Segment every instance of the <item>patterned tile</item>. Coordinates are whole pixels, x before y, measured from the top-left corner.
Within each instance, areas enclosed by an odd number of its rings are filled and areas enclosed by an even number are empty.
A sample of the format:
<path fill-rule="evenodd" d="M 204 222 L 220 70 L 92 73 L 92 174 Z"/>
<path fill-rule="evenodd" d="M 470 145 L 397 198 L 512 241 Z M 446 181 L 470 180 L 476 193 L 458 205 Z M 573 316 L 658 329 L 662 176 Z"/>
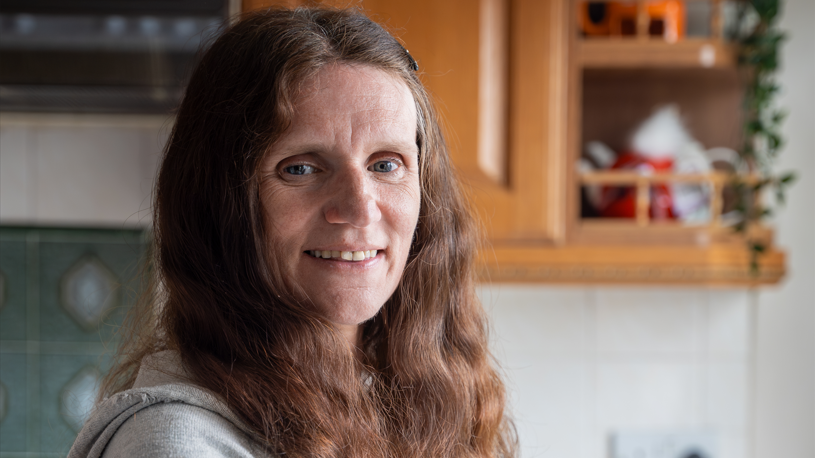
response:
<path fill-rule="evenodd" d="M 128 299 L 135 297 L 133 281 L 138 274 L 138 265 L 139 247 L 124 243 L 95 243 L 87 241 L 78 241 L 74 243 L 46 242 L 40 243 L 40 332 L 42 340 L 54 342 L 64 341 L 105 342 L 112 338 L 115 327 L 110 325 L 121 321 L 125 309 L 132 301 Z M 115 297 L 115 304 L 107 315 L 103 313 L 101 321 L 102 326 L 86 327 L 68 314 L 63 304 L 61 288 L 65 275 L 84 260 L 96 258 L 101 266 L 109 270 L 115 277 L 124 281 L 117 281 L 110 294 Z M 92 293 L 99 292 L 91 287 Z M 98 293 L 93 297 L 101 297 Z"/>
<path fill-rule="evenodd" d="M 0 379 L 0 424 L 5 418 L 8 402 L 7 395 L 8 397 L 7 389 Z"/>
<path fill-rule="evenodd" d="M 2 440 L 0 444 L 0 452 L 23 452 L 27 450 L 27 427 L 29 415 L 28 402 L 28 392 L 26 368 L 26 354 L 3 353 L 0 357 L 0 380 L 5 388 L 4 414 L 0 426 L 0 436 Z"/>
<path fill-rule="evenodd" d="M 97 365 L 100 359 L 99 355 L 41 355 L 40 360 L 40 381 L 41 409 L 40 428 L 41 432 L 40 451 L 66 454 L 78 431 L 82 426 L 86 418 L 88 401 L 92 405 L 96 395 L 93 377 L 98 377 L 101 373 Z M 89 396 L 88 391 L 94 391 Z"/>
<path fill-rule="evenodd" d="M 0 269 L 5 275 L 5 304 L 0 310 L 0 380 L 6 391 L 0 414 L 0 456 L 15 454 L 22 456 L 65 456 L 95 399 L 99 377 L 109 368 L 109 352 L 115 349 L 114 332 L 137 293 L 134 287 L 144 246 L 140 231 L 20 228 L 0 227 Z"/>
<path fill-rule="evenodd" d="M 3 298 L 3 305 L 0 309 L 0 340 L 26 340 L 26 273 L 25 269 L 26 255 L 25 241 L 14 241 L 2 240 L 0 244 L 0 269 L 4 275 Z"/>
<path fill-rule="evenodd" d="M 101 379 L 101 373 L 96 367 L 88 365 L 82 368 L 73 376 L 63 388 L 60 394 L 59 401 L 60 414 L 62 418 L 74 431 L 79 432 L 93 409 L 94 403 L 99 391 Z"/>
<path fill-rule="evenodd" d="M 87 332 L 92 332 L 96 330 L 107 313 L 119 304 L 119 280 L 97 256 L 87 255 L 78 261 L 66 271 L 60 282 L 60 303 L 68 314 L 72 318 Z"/>
<path fill-rule="evenodd" d="M 0 269 L 0 312 L 1 312 L 6 302 L 6 286 L 7 282 L 5 273 Z"/>

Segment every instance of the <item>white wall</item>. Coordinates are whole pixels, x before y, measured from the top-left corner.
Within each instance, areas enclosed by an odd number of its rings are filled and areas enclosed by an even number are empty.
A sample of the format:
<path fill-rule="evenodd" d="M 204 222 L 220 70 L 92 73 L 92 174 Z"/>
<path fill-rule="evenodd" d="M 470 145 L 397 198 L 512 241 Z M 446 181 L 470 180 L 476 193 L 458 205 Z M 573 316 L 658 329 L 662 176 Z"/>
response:
<path fill-rule="evenodd" d="M 815 229 L 815 30 L 815 0 L 786 0 L 781 25 L 788 31 L 789 41 L 785 44 L 779 81 L 783 89 L 779 102 L 790 112 L 782 130 L 788 141 L 778 168 L 782 170 L 795 170 L 800 178 L 791 191 L 788 204 L 777 220 L 777 239 L 779 244 L 787 248 L 790 275 L 781 287 L 762 291 L 760 295 L 757 326 L 756 456 L 762 458 L 785 457 L 815 457 Z"/>
<path fill-rule="evenodd" d="M 73 226 L 132 227 L 150 224 L 149 198 L 158 158 L 169 129 L 168 118 L 152 116 L 27 115 L 4 113 L 0 116 L 0 223 L 5 224 L 31 224 Z"/>
<path fill-rule="evenodd" d="M 495 347 L 509 379 L 524 456 L 568 458 L 607 456 L 610 434 L 621 431 L 713 431 L 718 439 L 719 458 L 742 458 L 747 456 L 750 400 L 750 304 L 749 291 L 683 288 L 544 287 L 503 284 L 482 287 L 481 298 L 493 317 Z"/>

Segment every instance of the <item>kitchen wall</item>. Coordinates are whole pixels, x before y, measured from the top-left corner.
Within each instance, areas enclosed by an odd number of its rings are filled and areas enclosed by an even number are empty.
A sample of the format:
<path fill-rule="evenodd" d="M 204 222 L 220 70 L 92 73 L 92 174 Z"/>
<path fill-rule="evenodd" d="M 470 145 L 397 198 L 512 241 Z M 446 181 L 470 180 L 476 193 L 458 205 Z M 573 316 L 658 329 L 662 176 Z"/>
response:
<path fill-rule="evenodd" d="M 0 223 L 5 224 L 26 224 L 76 226 L 89 225 L 108 227 L 136 227 L 150 224 L 149 198 L 159 155 L 171 127 L 170 120 L 165 116 L 147 116 L 47 114 L 43 115 L 2 113 L 0 117 Z"/>
<path fill-rule="evenodd" d="M 815 457 L 815 73 L 815 0 L 786 0 L 781 25 L 788 32 L 788 40 L 785 44 L 779 81 L 782 88 L 780 103 L 790 113 L 783 130 L 788 142 L 777 168 L 796 171 L 799 178 L 793 189 L 787 206 L 776 219 L 778 244 L 787 248 L 789 275 L 787 281 L 778 288 L 763 290 L 760 295 L 756 326 L 756 435 L 754 443 L 757 457 Z"/>
<path fill-rule="evenodd" d="M 481 298 L 493 316 L 493 337 L 499 358 L 510 380 L 524 456 L 561 457 L 605 457 L 612 432 L 667 432 L 710 431 L 716 434 L 721 458 L 747 456 L 749 428 L 751 347 L 750 336 L 750 304 L 755 296 L 751 291 L 689 288 L 550 287 L 505 285 L 482 286 Z"/>
<path fill-rule="evenodd" d="M 792 189 L 787 206 L 777 219 L 777 241 L 789 254 L 789 274 L 782 284 L 757 291 L 730 289 L 638 287 L 482 285 L 480 294 L 493 319 L 492 339 L 497 357 L 507 376 L 524 455 L 560 458 L 599 458 L 607 455 L 610 433 L 631 430 L 708 430 L 717 434 L 720 458 L 805 458 L 815 456 L 815 219 L 815 37 L 811 25 L 815 23 L 815 4 L 810 0 L 788 0 L 782 23 L 791 37 L 784 50 L 781 102 L 791 113 L 783 129 L 789 141 L 779 167 L 798 171 L 799 181 Z M 158 117 L 52 115 L 18 115 L 0 114 L 0 224 L 84 225 L 126 227 L 149 224 L 149 194 L 158 155 L 169 129 L 168 120 Z"/>

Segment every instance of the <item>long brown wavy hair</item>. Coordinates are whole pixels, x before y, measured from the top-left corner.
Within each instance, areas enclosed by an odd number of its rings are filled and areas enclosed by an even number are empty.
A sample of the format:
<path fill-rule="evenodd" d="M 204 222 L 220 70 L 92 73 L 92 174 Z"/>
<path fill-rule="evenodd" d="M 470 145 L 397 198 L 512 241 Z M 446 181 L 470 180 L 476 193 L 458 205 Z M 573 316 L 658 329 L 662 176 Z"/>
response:
<path fill-rule="evenodd" d="M 515 431 L 505 409 L 505 390 L 488 349 L 485 314 L 474 292 L 474 260 L 478 239 L 474 220 L 458 185 L 430 98 L 414 72 L 412 58 L 390 34 L 359 11 L 319 8 L 253 11 L 225 30 L 202 57 L 191 78 L 166 148 L 155 190 L 154 213 L 154 281 L 129 316 L 113 369 L 105 379 L 103 396 L 131 387 L 142 357 L 163 349 L 177 350 L 193 382 L 219 395 L 257 434 L 271 451 L 293 457 L 470 457 L 515 456 Z M 407 263 L 399 287 L 375 317 L 361 326 L 361 348 L 355 353 L 333 325 L 288 290 L 263 223 L 265 215 L 258 199 L 259 167 L 269 148 L 291 123 L 294 96 L 306 80 L 326 65 L 339 63 L 370 66 L 400 78 L 411 90 L 418 110 L 417 141 L 420 153 L 421 211 Z"/>

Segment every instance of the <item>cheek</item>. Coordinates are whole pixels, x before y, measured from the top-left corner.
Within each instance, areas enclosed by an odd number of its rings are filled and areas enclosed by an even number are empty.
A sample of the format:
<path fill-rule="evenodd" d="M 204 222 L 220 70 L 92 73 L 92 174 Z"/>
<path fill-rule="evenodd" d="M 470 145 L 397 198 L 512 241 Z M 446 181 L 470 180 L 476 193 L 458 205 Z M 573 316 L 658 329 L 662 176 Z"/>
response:
<path fill-rule="evenodd" d="M 419 188 L 418 179 L 416 182 L 394 190 L 382 200 L 388 202 L 389 210 L 392 220 L 392 229 L 399 236 L 403 251 L 402 257 L 406 258 L 409 250 L 418 220 L 421 204 L 421 193 Z"/>
<path fill-rule="evenodd" d="M 276 186 L 267 186 L 260 194 L 260 202 L 263 209 L 265 229 L 274 246 L 285 246 L 296 242 L 297 235 L 303 233 L 303 229 L 312 217 L 313 210 L 306 205 L 307 201 L 301 194 L 292 190 Z"/>

